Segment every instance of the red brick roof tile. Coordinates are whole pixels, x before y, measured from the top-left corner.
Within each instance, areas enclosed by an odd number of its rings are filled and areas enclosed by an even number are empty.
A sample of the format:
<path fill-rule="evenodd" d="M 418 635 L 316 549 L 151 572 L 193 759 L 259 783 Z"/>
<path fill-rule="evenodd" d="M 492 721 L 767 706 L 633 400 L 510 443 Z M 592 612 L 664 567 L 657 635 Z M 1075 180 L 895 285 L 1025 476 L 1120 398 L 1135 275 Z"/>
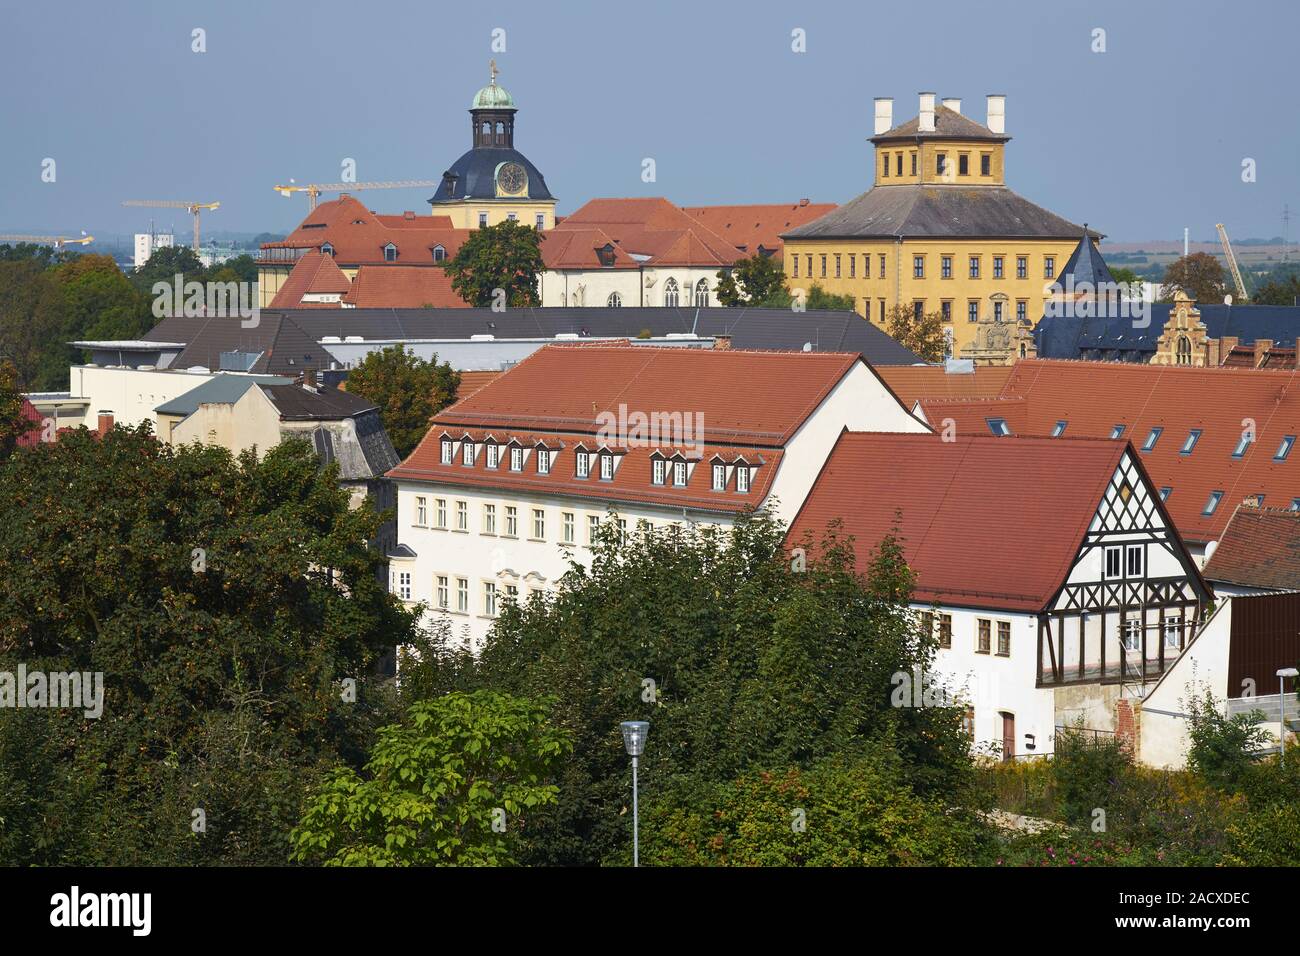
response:
<path fill-rule="evenodd" d="M 771 204 L 683 207 L 683 211 L 731 244 L 737 246 L 747 257 L 759 253 L 760 248 L 768 254 L 779 255 L 783 247 L 781 233 L 817 219 L 837 208 L 835 203 L 812 203 L 802 201 L 795 204 Z"/>
<path fill-rule="evenodd" d="M 1242 506 L 1237 507 L 1218 541 L 1217 546 L 1206 565 L 1204 576 L 1209 580 L 1250 587 L 1283 590 L 1300 590 L 1300 511 Z"/>
<path fill-rule="evenodd" d="M 450 278 L 442 266 L 364 265 L 359 270 L 350 290 L 342 299 L 343 303 L 359 308 L 469 308 L 468 304 L 453 290 Z"/>

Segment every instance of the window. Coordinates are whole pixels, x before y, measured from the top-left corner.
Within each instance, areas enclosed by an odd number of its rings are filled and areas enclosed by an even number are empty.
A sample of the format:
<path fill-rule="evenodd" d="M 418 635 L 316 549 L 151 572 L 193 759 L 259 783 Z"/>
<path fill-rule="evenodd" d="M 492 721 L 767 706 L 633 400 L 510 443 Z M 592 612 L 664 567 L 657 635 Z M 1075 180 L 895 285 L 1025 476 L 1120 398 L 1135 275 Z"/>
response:
<path fill-rule="evenodd" d="M 1126 426 L 1123 424 L 1115 424 L 1111 434 L 1111 439 L 1119 439 L 1124 433 Z"/>
<path fill-rule="evenodd" d="M 936 156 L 936 173 L 940 178 L 946 175 L 948 170 L 946 153 L 938 153 Z"/>
<path fill-rule="evenodd" d="M 543 447 L 536 450 L 536 469 L 538 474 L 547 475 L 550 470 L 551 452 Z"/>
<path fill-rule="evenodd" d="M 454 452 L 453 442 L 449 439 L 443 439 L 441 442 L 441 464 L 450 464 L 453 462 Z"/>
<path fill-rule="evenodd" d="M 384 246 L 384 257 L 385 261 L 396 261 L 398 257 L 398 251 L 396 245 L 389 243 Z"/>
<path fill-rule="evenodd" d="M 397 593 L 400 599 L 404 601 L 411 600 L 411 572 L 399 572 L 396 577 L 397 585 Z"/>
<path fill-rule="evenodd" d="M 890 167 L 889 156 L 887 153 L 882 155 L 882 177 L 887 179 L 890 175 Z"/>
<path fill-rule="evenodd" d="M 1180 455 L 1190 455 L 1192 452 L 1201 434 L 1201 430 L 1197 429 L 1190 430 L 1180 451 Z"/>
<path fill-rule="evenodd" d="M 596 515 L 590 515 L 588 518 L 587 545 L 594 545 L 597 540 L 600 523 L 600 517 Z"/>
<path fill-rule="evenodd" d="M 532 509 L 532 538 L 536 540 L 545 540 L 545 513 L 544 509 Z"/>
<path fill-rule="evenodd" d="M 965 176 L 969 175 L 969 156 L 965 153 L 960 153 L 958 160 L 958 174 L 961 176 Z"/>
<path fill-rule="evenodd" d="M 468 613 L 469 607 L 469 596 L 468 579 L 464 578 L 457 578 L 457 611 L 461 613 Z"/>
<path fill-rule="evenodd" d="M 1016 307 L 1016 319 L 1019 324 L 1027 324 L 1027 300 L 1017 300 Z"/>
<path fill-rule="evenodd" d="M 914 278 L 919 279 L 924 278 L 924 256 L 917 255 L 913 257 L 913 274 Z"/>
<path fill-rule="evenodd" d="M 1126 549 L 1126 576 L 1131 578 L 1134 577 L 1141 577 L 1143 573 L 1144 557 L 1144 547 L 1140 545 L 1129 545 Z"/>
<path fill-rule="evenodd" d="M 616 292 L 612 292 L 607 299 L 607 307 L 621 307 L 621 296 Z M 797 256 L 794 257 L 797 269 Z"/>
<path fill-rule="evenodd" d="M 694 306 L 697 308 L 705 308 L 709 307 L 709 301 L 710 293 L 707 279 L 701 278 L 697 283 L 695 287 L 694 298 Z"/>
<path fill-rule="evenodd" d="M 1252 432 L 1246 430 L 1243 434 L 1232 454 L 1232 457 L 1238 459 L 1242 458 L 1254 440 L 1254 436 Z"/>
<path fill-rule="evenodd" d="M 1140 652 L 1142 648 L 1142 626 L 1140 620 L 1130 620 L 1123 623 L 1122 637 L 1124 650 L 1131 652 Z"/>
<path fill-rule="evenodd" d="M 541 231 L 545 228 L 545 216 L 542 212 L 535 215 L 535 226 L 536 230 Z"/>
<path fill-rule="evenodd" d="M 1165 647 L 1171 649 L 1176 649 L 1180 646 L 1181 640 L 1181 627 L 1182 621 L 1181 616 L 1167 616 L 1163 622 Z"/>
<path fill-rule="evenodd" d="M 914 300 L 913 305 L 913 319 L 918 323 L 922 320 L 924 313 L 924 308 L 925 304 L 924 300 Z"/>
<path fill-rule="evenodd" d="M 446 249 L 441 245 L 436 245 L 433 249 L 433 258 L 435 262 L 441 262 L 446 260 Z"/>
<path fill-rule="evenodd" d="M 492 617 L 497 615 L 497 600 L 498 596 L 496 586 L 494 582 L 484 582 L 484 615 Z"/>
<path fill-rule="evenodd" d="M 1171 493 L 1172 491 L 1171 486 L 1163 486 L 1160 490 L 1160 497 L 1162 501 L 1166 501 Z"/>
<path fill-rule="evenodd" d="M 917 175 L 918 159 L 917 152 L 914 150 L 910 152 L 910 167 L 911 175 Z"/>
<path fill-rule="evenodd" d="M 518 605 L 519 591 L 517 586 L 508 584 L 505 587 L 505 602 Z"/>
<path fill-rule="evenodd" d="M 1190 339 L 1186 336 L 1179 336 L 1176 343 L 1176 364 L 1181 365 L 1192 365 L 1192 349 Z"/>
<path fill-rule="evenodd" d="M 571 544 L 575 543 L 575 514 L 572 512 L 562 512 L 562 543 Z"/>
<path fill-rule="evenodd" d="M 835 254 L 834 276 L 837 278 L 841 277 L 841 254 Z"/>
<path fill-rule="evenodd" d="M 973 741 L 975 737 L 975 711 L 973 705 L 965 705 L 961 718 L 961 727 L 962 731 L 969 739 Z"/>
<path fill-rule="evenodd" d="M 575 459 L 576 477 L 580 479 L 584 479 L 588 477 L 590 472 L 590 453 L 578 450 Z"/>
<path fill-rule="evenodd" d="M 980 159 L 980 174 L 987 177 L 991 175 L 991 154 L 987 153 L 982 153 Z"/>
<path fill-rule="evenodd" d="M 687 483 L 687 462 L 678 460 L 673 462 L 673 485 L 679 487 L 685 487 Z"/>
<path fill-rule="evenodd" d="M 493 443 L 486 444 L 486 467 L 490 469 L 495 469 L 499 466 L 500 446 Z"/>
<path fill-rule="evenodd" d="M 856 254 L 850 254 L 848 259 L 849 269 L 849 278 L 856 278 L 856 264 L 857 258 Z"/>
<path fill-rule="evenodd" d="M 952 318 L 952 304 L 951 300 L 943 300 L 941 303 L 941 311 L 943 322 L 951 322 Z"/>
<path fill-rule="evenodd" d="M 1104 577 L 1108 579 L 1116 579 L 1122 577 L 1122 548 L 1118 546 L 1105 548 L 1105 572 Z"/>
<path fill-rule="evenodd" d="M 1162 427 L 1153 427 L 1150 431 L 1141 449 L 1144 452 L 1149 452 L 1154 448 L 1163 430 Z"/>
<path fill-rule="evenodd" d="M 493 504 L 483 504 L 483 533 L 494 535 L 496 532 L 496 506 Z"/>
<path fill-rule="evenodd" d="M 863 278 L 868 280 L 871 276 L 871 257 L 869 253 L 863 253 Z"/>
<path fill-rule="evenodd" d="M 1004 257 L 1000 256 L 993 256 L 993 278 L 1000 279 L 1004 277 Z"/>
<path fill-rule="evenodd" d="M 468 502 L 459 499 L 456 503 L 456 530 L 464 532 L 468 532 Z"/>
<path fill-rule="evenodd" d="M 1064 420 L 1061 420 L 1056 422 L 1050 437 L 1060 437 L 1065 431 L 1068 426 L 1068 422 Z"/>
<path fill-rule="evenodd" d="M 1216 510 L 1223 496 L 1224 492 L 1220 490 L 1216 490 L 1211 492 L 1203 509 L 1202 514 L 1206 516 L 1212 515 Z"/>
<path fill-rule="evenodd" d="M 725 465 L 715 463 L 712 467 L 712 489 L 716 491 L 722 491 L 726 489 L 726 469 Z"/>
<path fill-rule="evenodd" d="M 652 484 L 657 485 L 664 485 L 666 478 L 666 461 L 657 457 L 652 460 Z"/>
<path fill-rule="evenodd" d="M 1011 629 L 1010 622 L 1004 621 L 998 621 L 997 648 L 997 656 L 1010 657 Z"/>
<path fill-rule="evenodd" d="M 900 152 L 896 154 L 896 174 L 900 176 L 903 174 L 903 154 Z"/>
<path fill-rule="evenodd" d="M 807 254 L 805 257 L 806 265 L 806 274 L 810 279 L 813 275 L 813 258 L 811 254 Z"/>
<path fill-rule="evenodd" d="M 427 499 L 421 496 L 416 498 L 415 521 L 416 526 L 424 527 L 427 523 Z"/>
<path fill-rule="evenodd" d="M 520 446 L 512 446 L 510 449 L 510 471 L 522 472 L 524 451 Z"/>
<path fill-rule="evenodd" d="M 796 278 L 799 277 L 799 256 L 796 254 L 792 256 L 793 270 L 792 276 Z"/>
<path fill-rule="evenodd" d="M 980 276 L 980 258 L 977 256 L 969 256 L 969 277 L 972 279 L 978 279 Z"/>
<path fill-rule="evenodd" d="M 335 255 L 335 250 L 331 243 L 327 242 L 321 245 L 320 249 L 321 253 L 333 256 Z"/>
<path fill-rule="evenodd" d="M 881 253 L 878 257 L 879 275 L 882 279 L 886 277 L 886 254 Z"/>
<path fill-rule="evenodd" d="M 480 229 L 486 228 L 488 224 L 488 213 L 480 211 L 478 215 L 478 225 Z"/>
<path fill-rule="evenodd" d="M 946 279 L 952 279 L 952 256 L 943 256 L 941 259 L 941 278 Z"/>
<path fill-rule="evenodd" d="M 447 525 L 447 500 L 444 498 L 439 498 L 434 500 L 436 507 L 435 511 L 437 528 L 446 529 Z"/>
<path fill-rule="evenodd" d="M 1055 274 L 1055 262 L 1054 257 L 1049 256 L 1044 258 L 1044 278 L 1054 278 Z"/>
<path fill-rule="evenodd" d="M 1274 456 L 1274 461 L 1282 461 L 1286 460 L 1296 440 L 1296 436 L 1292 435 L 1288 435 L 1283 437 L 1278 449 Z"/>
<path fill-rule="evenodd" d="M 676 280 L 670 277 L 665 283 L 664 288 L 664 307 L 677 307 L 679 304 L 679 288 Z"/>
<path fill-rule="evenodd" d="M 1019 279 L 1023 279 L 1027 278 L 1027 256 L 1017 256 L 1016 261 L 1016 277 Z"/>
<path fill-rule="evenodd" d="M 750 472 L 748 466 L 742 463 L 736 468 L 736 490 L 740 493 L 748 493 L 750 488 Z"/>
<path fill-rule="evenodd" d="M 505 536 L 510 537 L 518 537 L 518 510 L 517 506 L 506 506 L 505 511 Z"/>
<path fill-rule="evenodd" d="M 968 300 L 968 322 L 979 322 L 979 304 L 978 300 Z"/>
<path fill-rule="evenodd" d="M 600 476 L 602 480 L 612 480 L 614 469 L 614 456 L 611 454 L 602 454 L 600 457 Z"/>
<path fill-rule="evenodd" d="M 1290 510 L 1293 511 L 1300 511 L 1300 497 L 1292 499 Z"/>
<path fill-rule="evenodd" d="M 826 278 L 827 273 L 827 254 L 820 254 L 820 277 Z"/>
<path fill-rule="evenodd" d="M 991 433 L 997 437 L 1003 437 L 1010 436 L 1012 433 L 1005 419 L 999 418 L 988 418 L 986 421 Z"/>
<path fill-rule="evenodd" d="M 987 619 L 978 619 L 977 624 L 977 640 L 976 653 L 983 654 L 989 654 L 991 649 L 991 621 Z"/>
<path fill-rule="evenodd" d="M 449 608 L 449 580 L 447 576 L 437 576 L 436 581 L 437 606 L 441 609 L 445 610 Z"/>
<path fill-rule="evenodd" d="M 952 614 L 941 613 L 939 616 L 939 646 L 942 648 L 951 648 L 952 642 Z"/>
<path fill-rule="evenodd" d="M 1003 322 L 1003 307 L 1004 303 L 1001 301 L 994 301 L 993 305 L 994 309 L 994 313 L 993 317 L 995 322 Z"/>
<path fill-rule="evenodd" d="M 465 466 L 473 466 L 475 457 L 475 447 L 472 441 L 466 440 L 462 442 L 462 464 Z"/>

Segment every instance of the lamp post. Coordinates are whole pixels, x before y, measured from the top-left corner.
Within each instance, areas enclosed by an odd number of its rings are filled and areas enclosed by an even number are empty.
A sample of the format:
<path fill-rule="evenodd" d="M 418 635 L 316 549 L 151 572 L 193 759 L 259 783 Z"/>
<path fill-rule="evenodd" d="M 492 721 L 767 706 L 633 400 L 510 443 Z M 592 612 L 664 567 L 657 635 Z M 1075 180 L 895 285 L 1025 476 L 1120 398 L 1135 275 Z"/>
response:
<path fill-rule="evenodd" d="M 1280 753 L 1280 764 L 1285 765 L 1285 682 L 1287 678 L 1295 678 L 1300 675 L 1300 670 L 1294 667 L 1279 669 L 1276 673 L 1280 680 L 1280 692 L 1279 696 L 1280 716 L 1279 731 Z"/>
<path fill-rule="evenodd" d="M 624 721 L 620 725 L 626 751 L 631 758 L 632 766 L 634 867 L 639 867 L 639 828 L 638 805 L 638 759 L 643 753 L 649 726 L 647 721 Z"/>

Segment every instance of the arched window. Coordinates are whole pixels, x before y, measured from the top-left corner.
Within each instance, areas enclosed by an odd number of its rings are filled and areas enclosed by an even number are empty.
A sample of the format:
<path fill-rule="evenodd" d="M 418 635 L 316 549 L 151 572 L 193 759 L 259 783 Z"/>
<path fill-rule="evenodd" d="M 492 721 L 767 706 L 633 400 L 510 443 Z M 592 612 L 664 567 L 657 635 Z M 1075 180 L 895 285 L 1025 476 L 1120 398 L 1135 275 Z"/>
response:
<path fill-rule="evenodd" d="M 1186 336 L 1179 336 L 1176 345 L 1176 364 L 1181 365 L 1192 365 L 1192 353 L 1190 339 Z"/>
<path fill-rule="evenodd" d="M 445 260 L 446 256 L 446 249 L 440 244 L 433 247 L 433 258 L 435 262 L 440 262 Z"/>
<path fill-rule="evenodd" d="M 607 299 L 607 307 L 621 307 L 621 296 L 616 292 L 612 292 Z"/>
<path fill-rule="evenodd" d="M 675 279 L 670 278 L 665 282 L 664 289 L 664 307 L 677 307 L 679 304 L 679 288 Z"/>
<path fill-rule="evenodd" d="M 709 303 L 709 289 L 707 279 L 701 278 L 695 286 L 694 300 L 694 304 L 696 308 L 708 307 Z"/>

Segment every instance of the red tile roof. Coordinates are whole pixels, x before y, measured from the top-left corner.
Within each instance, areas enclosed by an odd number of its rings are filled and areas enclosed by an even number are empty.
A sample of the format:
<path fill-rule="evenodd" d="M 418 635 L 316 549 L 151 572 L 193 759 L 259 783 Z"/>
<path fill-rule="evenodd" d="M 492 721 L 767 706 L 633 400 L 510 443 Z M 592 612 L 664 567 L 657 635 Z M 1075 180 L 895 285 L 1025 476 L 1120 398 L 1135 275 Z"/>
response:
<path fill-rule="evenodd" d="M 1283 590 L 1300 590 L 1300 511 L 1242 506 L 1236 508 L 1205 568 L 1204 575 L 1207 580 L 1250 587 Z"/>
<path fill-rule="evenodd" d="M 35 427 L 25 432 L 16 439 L 16 447 L 34 447 L 42 441 L 43 418 L 39 411 L 33 406 L 29 400 L 21 397 L 20 416 L 34 423 Z"/>
<path fill-rule="evenodd" d="M 342 294 L 350 290 L 351 284 L 347 277 L 339 268 L 332 257 L 316 250 L 302 256 L 294 266 L 286 280 L 270 303 L 271 308 L 292 308 L 313 307 L 338 308 L 337 302 L 302 302 L 303 296 L 310 294 Z"/>
<path fill-rule="evenodd" d="M 442 266 L 365 265 L 360 268 L 351 288 L 342 300 L 345 304 L 359 308 L 469 308 L 468 304 L 453 290 L 450 278 Z"/>
<path fill-rule="evenodd" d="M 971 373 L 948 373 L 943 366 L 922 365 L 918 366 L 896 365 L 892 366 L 877 366 L 876 370 L 909 410 L 921 398 L 942 399 L 995 398 L 1000 394 L 1012 370 L 1010 366 L 979 366 Z"/>
<path fill-rule="evenodd" d="M 783 247 L 781 233 L 815 220 L 837 208 L 835 203 L 810 203 L 805 199 L 796 204 L 775 204 L 683 207 L 683 211 L 738 248 L 748 257 L 762 250 L 771 255 L 779 255 Z"/>
<path fill-rule="evenodd" d="M 645 264 L 656 266 L 692 266 L 715 267 L 729 266 L 747 255 L 705 225 L 662 197 L 592 200 L 557 224 L 552 232 L 580 229 L 599 229 L 608 235 L 622 249 L 631 255 L 648 257 Z"/>
<path fill-rule="evenodd" d="M 460 371 L 460 382 L 457 392 L 457 399 L 462 399 L 468 397 L 478 391 L 499 376 L 502 372 L 490 370 L 486 371 Z"/>
<path fill-rule="evenodd" d="M 948 442 L 933 434 L 843 433 L 791 527 L 786 543 L 802 547 L 808 534 L 816 546 L 832 518 L 843 521 L 843 534 L 854 536 L 859 570 L 864 570 L 883 537 L 897 529 L 908 563 L 916 576 L 914 601 L 962 606 L 1035 612 L 1046 608 L 1065 579 L 1127 446 L 1124 441 L 1108 441 L 962 437 Z M 1006 497 L 1007 489 L 1026 490 Z"/>
<path fill-rule="evenodd" d="M 1172 488 L 1166 504 L 1183 538 L 1200 544 L 1217 538 L 1223 531 L 1236 505 L 1251 495 L 1265 495 L 1265 504 L 1287 506 L 1300 495 L 1300 449 L 1295 449 L 1281 461 L 1274 460 L 1285 436 L 1300 436 L 1300 372 L 1281 371 L 1033 359 L 1017 362 L 998 400 L 921 402 L 923 413 L 936 430 L 944 418 L 953 418 L 959 434 L 988 435 L 987 417 L 1004 417 L 1016 435 L 1050 435 L 1059 420 L 1067 422 L 1065 437 L 1110 437 L 1116 425 L 1124 425 L 1123 437 L 1131 440 L 1157 488 Z M 1240 459 L 1233 456 L 1245 430 L 1253 424 L 1255 440 Z M 1223 492 L 1221 502 L 1211 515 L 1202 514 L 1213 491 Z M 1180 453 L 1193 428 L 1201 433 L 1189 455 Z M 1163 429 L 1151 451 L 1140 451 L 1154 427 Z"/>
<path fill-rule="evenodd" d="M 572 269 L 592 270 L 606 268 L 638 269 L 641 264 L 617 245 L 604 230 L 597 228 L 576 228 L 551 229 L 543 234 L 541 250 L 546 268 L 551 270 Z M 612 260 L 610 266 L 602 262 L 597 250 L 612 246 Z"/>
<path fill-rule="evenodd" d="M 413 213 L 396 216 L 375 214 L 353 197 L 345 195 L 336 200 L 320 203 L 284 241 L 263 244 L 262 250 L 318 248 L 327 241 L 333 246 L 335 261 L 344 266 L 386 262 L 384 248 L 390 242 L 398 248 L 397 264 L 418 265 L 434 262 L 434 247 L 442 245 L 448 258 L 453 257 L 470 234 L 470 230 L 453 228 L 449 216 L 417 216 Z"/>

